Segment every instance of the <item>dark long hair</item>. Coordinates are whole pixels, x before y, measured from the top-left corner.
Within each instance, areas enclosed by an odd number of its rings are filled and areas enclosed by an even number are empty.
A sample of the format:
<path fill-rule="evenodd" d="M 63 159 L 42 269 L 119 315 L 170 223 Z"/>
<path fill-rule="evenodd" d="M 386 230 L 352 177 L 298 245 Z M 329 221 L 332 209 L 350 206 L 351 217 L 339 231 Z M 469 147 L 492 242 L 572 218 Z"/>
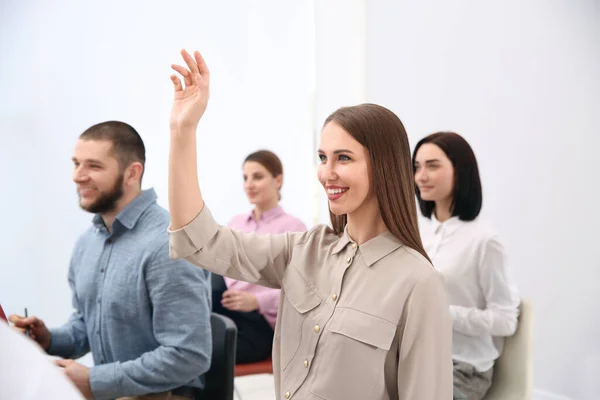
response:
<path fill-rule="evenodd" d="M 424 144 L 429 143 L 437 145 L 446 155 L 450 160 L 454 168 L 454 184 L 451 203 L 450 210 L 452 216 L 458 216 L 460 220 L 467 221 L 472 221 L 478 216 L 482 207 L 482 187 L 476 157 L 471 147 L 465 139 L 457 133 L 451 132 L 437 132 L 426 137 L 418 142 L 413 153 L 413 166 L 414 166 L 416 155 L 420 147 Z M 431 201 L 426 201 L 422 199 L 419 189 L 415 185 L 415 192 L 417 196 L 421 212 L 423 216 L 430 218 L 435 206 L 435 202 Z"/>
<path fill-rule="evenodd" d="M 375 104 L 362 104 L 357 106 L 340 108 L 327 118 L 324 125 L 333 121 L 338 124 L 356 140 L 368 150 L 372 172 L 371 178 L 375 191 L 380 213 L 387 229 L 403 243 L 417 251 L 429 260 L 422 244 L 418 229 L 416 199 L 414 195 L 415 187 L 409 142 L 405 129 L 401 121 L 393 112 L 386 108 Z M 330 212 L 331 223 L 336 233 L 343 232 L 347 222 L 347 214 L 335 215 Z"/>

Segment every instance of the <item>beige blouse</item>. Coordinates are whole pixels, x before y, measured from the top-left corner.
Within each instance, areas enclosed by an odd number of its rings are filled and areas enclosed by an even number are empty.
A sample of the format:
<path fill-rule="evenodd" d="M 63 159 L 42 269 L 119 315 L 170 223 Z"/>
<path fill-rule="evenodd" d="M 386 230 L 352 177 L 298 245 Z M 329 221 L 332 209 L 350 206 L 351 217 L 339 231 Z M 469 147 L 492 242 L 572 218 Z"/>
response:
<path fill-rule="evenodd" d="M 452 325 L 443 277 L 416 251 L 405 246 L 388 231 L 359 246 L 345 233 L 340 237 L 324 224 L 306 232 L 266 235 L 238 232 L 217 224 L 206 206 L 189 225 L 170 233 L 170 250 L 172 258 L 184 258 L 197 265 L 221 275 L 282 290 L 275 332 L 273 355 L 276 399 L 375 400 L 441 400 L 452 399 Z"/>

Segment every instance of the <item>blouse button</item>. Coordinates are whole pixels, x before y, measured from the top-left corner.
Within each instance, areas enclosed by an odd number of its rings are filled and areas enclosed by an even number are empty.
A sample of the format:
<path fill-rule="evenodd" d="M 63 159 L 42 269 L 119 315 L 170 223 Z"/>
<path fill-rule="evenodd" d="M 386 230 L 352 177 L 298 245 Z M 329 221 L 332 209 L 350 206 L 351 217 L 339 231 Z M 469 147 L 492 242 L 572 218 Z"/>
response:
<path fill-rule="evenodd" d="M 286 399 L 289 399 L 290 397 L 290 392 L 285 392 L 284 396 L 285 396 Z"/>
<path fill-rule="evenodd" d="M 353 248 L 351 249 L 356 249 L 357 245 L 356 243 L 352 243 L 351 247 Z"/>
<path fill-rule="evenodd" d="M 332 296 L 333 301 L 336 301 L 337 299 L 337 294 L 334 293 Z"/>
<path fill-rule="evenodd" d="M 320 328 L 319 325 L 315 325 L 314 327 L 314 331 L 315 333 L 319 333 L 320 332 Z"/>
<path fill-rule="evenodd" d="M 308 360 L 304 360 L 304 367 L 307 368 L 308 368 L 309 364 Z"/>
<path fill-rule="evenodd" d="M 346 260 L 348 264 L 350 264 L 352 260 L 351 256 L 350 258 L 349 256 Z"/>

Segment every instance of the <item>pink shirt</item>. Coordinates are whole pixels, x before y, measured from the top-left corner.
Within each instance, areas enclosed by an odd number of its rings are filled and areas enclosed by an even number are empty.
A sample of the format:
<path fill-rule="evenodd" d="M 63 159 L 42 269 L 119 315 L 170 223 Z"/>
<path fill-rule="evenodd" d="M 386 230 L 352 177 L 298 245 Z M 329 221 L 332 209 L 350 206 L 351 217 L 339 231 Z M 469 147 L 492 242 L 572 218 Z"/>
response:
<path fill-rule="evenodd" d="M 254 218 L 252 211 L 248 213 L 238 215 L 232 219 L 227 227 L 244 232 L 253 232 L 259 234 L 276 234 L 288 232 L 303 232 L 307 229 L 303 222 L 295 217 L 285 213 L 281 207 L 278 206 L 263 213 L 257 222 Z M 224 277 L 225 282 L 228 289 L 253 293 L 256 297 L 259 305 L 258 311 L 267 321 L 274 328 L 277 317 L 280 293 L 280 289 L 273 289 Z"/>

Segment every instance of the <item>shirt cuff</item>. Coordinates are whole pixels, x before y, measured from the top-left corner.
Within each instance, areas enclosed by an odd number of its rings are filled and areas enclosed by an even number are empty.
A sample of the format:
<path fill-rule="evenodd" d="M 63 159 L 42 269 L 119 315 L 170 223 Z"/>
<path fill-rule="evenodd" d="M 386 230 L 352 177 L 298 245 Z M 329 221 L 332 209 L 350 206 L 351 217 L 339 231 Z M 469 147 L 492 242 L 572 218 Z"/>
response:
<path fill-rule="evenodd" d="M 69 357 L 73 352 L 73 342 L 71 337 L 69 333 L 65 329 L 61 328 L 57 328 L 53 329 L 50 329 L 51 339 L 50 345 L 47 351 L 49 355 L 64 357 Z"/>
<path fill-rule="evenodd" d="M 121 397 L 127 394 L 123 392 L 120 382 L 117 379 L 117 373 L 116 369 L 119 363 L 108 363 L 110 364 L 99 365 L 91 368 L 89 377 L 91 390 L 93 395 L 96 400 L 107 399 L 112 399 Z"/>
<path fill-rule="evenodd" d="M 169 251 L 171 259 L 185 258 L 195 253 L 206 245 L 216 234 L 220 227 L 215 220 L 207 206 L 205 205 L 201 212 L 187 225 L 176 230 L 168 230 L 170 241 Z"/>
<path fill-rule="evenodd" d="M 272 315 L 276 316 L 278 309 L 278 302 L 280 295 L 280 289 L 269 289 L 265 288 L 260 292 L 254 294 L 257 300 L 259 306 L 258 310 L 260 314 L 265 315 Z"/>
<path fill-rule="evenodd" d="M 465 308 L 465 307 L 454 305 L 450 305 L 449 308 L 450 313 L 452 318 L 455 323 L 464 316 L 463 315 L 462 310 L 466 309 Z"/>

